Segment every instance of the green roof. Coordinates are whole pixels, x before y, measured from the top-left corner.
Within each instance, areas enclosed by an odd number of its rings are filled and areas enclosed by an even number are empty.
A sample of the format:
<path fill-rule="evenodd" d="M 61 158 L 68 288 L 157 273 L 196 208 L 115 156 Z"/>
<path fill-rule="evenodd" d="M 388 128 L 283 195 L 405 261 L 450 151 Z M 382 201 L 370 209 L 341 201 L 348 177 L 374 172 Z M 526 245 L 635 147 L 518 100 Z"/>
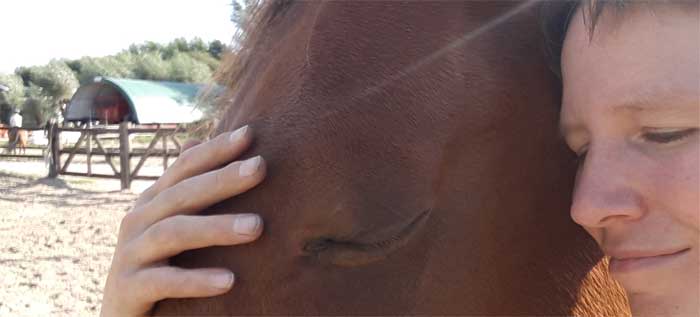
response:
<path fill-rule="evenodd" d="M 94 116 L 94 99 L 105 86 L 110 86 L 117 90 L 129 104 L 131 121 L 142 124 L 147 123 L 183 123 L 195 121 L 202 118 L 203 113 L 197 106 L 198 96 L 210 87 L 202 84 L 194 84 L 160 81 L 153 81 L 104 77 L 98 79 L 93 83 L 80 87 L 76 92 L 67 110 L 66 120 L 83 120 Z"/>

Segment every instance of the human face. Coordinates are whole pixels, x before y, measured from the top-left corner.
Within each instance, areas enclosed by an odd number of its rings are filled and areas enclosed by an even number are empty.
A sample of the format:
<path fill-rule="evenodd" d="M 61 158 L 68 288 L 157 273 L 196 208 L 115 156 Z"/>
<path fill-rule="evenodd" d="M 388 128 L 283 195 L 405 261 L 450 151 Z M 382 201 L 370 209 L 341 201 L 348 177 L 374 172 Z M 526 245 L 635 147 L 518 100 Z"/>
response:
<path fill-rule="evenodd" d="M 573 220 L 583 226 L 611 258 L 610 271 L 626 290 L 634 315 L 665 314 L 698 315 L 700 277 L 698 256 L 700 220 L 699 148 L 700 104 L 700 31 L 697 7 L 690 9 L 674 5 L 629 6 L 620 16 L 604 12 L 591 40 L 580 10 L 571 22 L 563 49 L 562 62 L 564 89 L 561 128 L 569 146 L 581 158 L 571 211 Z"/>

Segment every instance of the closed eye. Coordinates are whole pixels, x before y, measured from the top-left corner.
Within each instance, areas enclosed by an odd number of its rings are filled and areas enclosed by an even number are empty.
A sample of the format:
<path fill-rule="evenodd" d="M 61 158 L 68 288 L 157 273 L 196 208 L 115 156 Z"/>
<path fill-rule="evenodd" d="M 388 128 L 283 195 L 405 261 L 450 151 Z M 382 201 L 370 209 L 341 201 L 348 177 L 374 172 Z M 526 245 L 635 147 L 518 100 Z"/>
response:
<path fill-rule="evenodd" d="M 335 265 L 349 267 L 366 265 L 386 258 L 390 254 L 404 246 L 427 221 L 431 210 L 427 210 L 419 214 L 419 215 L 403 228 L 388 238 L 375 242 L 363 242 L 339 240 L 332 238 L 320 238 L 314 239 L 306 243 L 303 248 L 305 254 L 314 258 L 320 262 Z"/>
<path fill-rule="evenodd" d="M 653 130 L 642 133 L 642 138 L 647 141 L 656 143 L 665 144 L 672 143 L 683 139 L 697 133 L 699 129 L 697 128 L 691 128 L 687 129 L 670 131 L 665 131 Z"/>

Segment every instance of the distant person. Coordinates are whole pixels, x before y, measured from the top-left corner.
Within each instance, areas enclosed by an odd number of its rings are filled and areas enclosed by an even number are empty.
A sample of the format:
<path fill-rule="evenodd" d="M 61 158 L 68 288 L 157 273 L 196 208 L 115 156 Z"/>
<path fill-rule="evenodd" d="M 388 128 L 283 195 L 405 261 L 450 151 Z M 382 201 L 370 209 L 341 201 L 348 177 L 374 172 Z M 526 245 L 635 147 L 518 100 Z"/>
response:
<path fill-rule="evenodd" d="M 22 125 L 22 117 L 19 112 L 21 112 L 17 109 L 13 109 L 13 113 L 10 118 L 9 123 L 9 127 L 12 128 L 20 128 Z"/>
<path fill-rule="evenodd" d="M 27 141 L 28 137 L 26 130 L 19 130 L 22 126 L 22 117 L 19 112 L 19 110 L 15 108 L 11 117 L 9 121 L 9 132 L 8 137 L 9 141 L 8 146 L 8 152 L 13 153 L 17 145 L 19 144 L 21 153 L 24 153 L 26 150 Z"/>
<path fill-rule="evenodd" d="M 18 130 L 22 127 L 22 121 L 23 119 L 19 112 L 21 112 L 16 108 L 12 110 L 12 114 L 9 121 L 9 130 L 8 135 L 9 141 L 8 146 L 11 148 L 17 141 L 18 134 Z"/>

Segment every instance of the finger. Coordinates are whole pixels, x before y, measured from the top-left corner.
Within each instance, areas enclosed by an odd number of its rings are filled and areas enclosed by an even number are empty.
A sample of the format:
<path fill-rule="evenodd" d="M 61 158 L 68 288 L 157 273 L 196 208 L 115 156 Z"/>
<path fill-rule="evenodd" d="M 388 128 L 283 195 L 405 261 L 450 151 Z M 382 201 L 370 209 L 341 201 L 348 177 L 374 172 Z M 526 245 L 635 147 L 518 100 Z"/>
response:
<path fill-rule="evenodd" d="M 150 201 L 133 209 L 131 216 L 139 219 L 136 223 L 132 222 L 135 232 L 141 232 L 146 228 L 165 218 L 180 214 L 192 214 L 216 203 L 246 191 L 261 182 L 265 175 L 265 162 L 259 155 L 244 161 L 236 161 L 223 168 L 189 178 L 163 191 Z"/>
<path fill-rule="evenodd" d="M 234 274 L 225 269 L 214 268 L 196 269 L 184 269 L 171 266 L 161 266 L 144 269 L 135 274 L 134 284 L 138 286 L 133 288 L 136 292 L 143 292 L 137 297 L 150 302 L 155 302 L 167 298 L 183 298 L 206 297 L 218 295 L 225 293 L 232 287 L 235 280 Z"/>
<path fill-rule="evenodd" d="M 230 133 L 224 133 L 207 142 L 202 143 L 186 150 L 181 153 L 177 159 L 154 184 L 148 191 L 147 196 L 154 197 L 159 193 L 185 179 L 207 172 L 233 160 L 239 155 L 249 146 L 252 141 L 252 135 L 247 125 Z"/>
<path fill-rule="evenodd" d="M 182 149 L 182 151 L 184 151 L 195 146 L 202 143 L 200 142 L 202 141 L 195 139 L 189 139 L 183 144 Z"/>
<path fill-rule="evenodd" d="M 184 251 L 211 246 L 223 246 L 240 244 L 250 242 L 256 239 L 260 236 L 263 227 L 261 218 L 254 214 L 239 214 L 235 215 L 193 216 L 181 215 L 167 218 L 154 224 L 141 235 L 128 244 L 125 250 L 128 255 L 128 261 L 134 261 L 135 265 L 140 266 L 146 265 L 160 261 L 178 254 Z"/>

